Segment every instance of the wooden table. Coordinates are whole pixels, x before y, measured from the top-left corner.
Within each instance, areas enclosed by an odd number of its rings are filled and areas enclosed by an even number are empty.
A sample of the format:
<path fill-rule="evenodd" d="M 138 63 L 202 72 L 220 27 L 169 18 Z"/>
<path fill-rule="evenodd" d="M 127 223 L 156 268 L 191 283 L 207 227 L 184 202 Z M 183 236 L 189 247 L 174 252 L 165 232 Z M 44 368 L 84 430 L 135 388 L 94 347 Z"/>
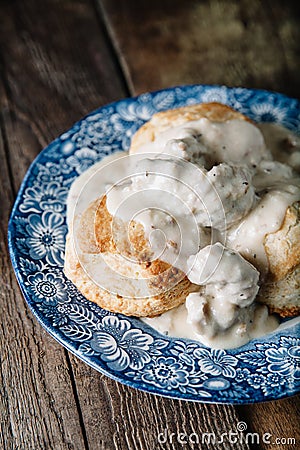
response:
<path fill-rule="evenodd" d="M 149 1 L 109 0 L 98 1 L 86 0 L 2 0 L 0 19 L 1 78 L 0 83 L 1 114 L 0 118 L 1 202 L 0 207 L 1 263 L 1 347 L 0 400 L 1 422 L 0 449 L 96 449 L 219 448 L 248 449 L 252 444 L 228 443 L 194 445 L 190 443 L 184 445 L 177 442 L 178 434 L 213 432 L 218 436 L 234 428 L 239 421 L 246 421 L 249 431 L 272 434 L 274 438 L 298 438 L 296 445 L 269 445 L 261 442 L 260 448 L 300 449 L 298 428 L 299 404 L 296 398 L 249 406 L 213 405 L 172 400 L 137 391 L 122 385 L 95 371 L 68 352 L 51 338 L 32 316 L 19 290 L 7 252 L 7 222 L 16 193 L 29 165 L 42 148 L 84 115 L 99 106 L 126 96 L 173 85 L 193 83 L 223 84 L 271 89 L 295 96 L 300 95 L 299 60 L 299 24 L 295 1 L 237 1 L 153 0 Z M 158 434 L 167 428 L 168 440 L 164 445 L 158 443 Z"/>

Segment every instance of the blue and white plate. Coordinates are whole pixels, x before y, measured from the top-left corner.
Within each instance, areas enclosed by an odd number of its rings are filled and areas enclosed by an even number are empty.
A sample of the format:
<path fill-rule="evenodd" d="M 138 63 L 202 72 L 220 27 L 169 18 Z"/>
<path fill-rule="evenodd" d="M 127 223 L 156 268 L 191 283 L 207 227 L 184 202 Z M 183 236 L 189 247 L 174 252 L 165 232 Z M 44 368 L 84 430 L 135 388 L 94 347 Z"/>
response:
<path fill-rule="evenodd" d="M 66 221 L 66 197 L 72 182 L 85 170 L 105 156 L 121 149 L 128 149 L 131 138 L 138 128 L 156 112 L 199 102 L 217 101 L 229 105 L 257 121 L 275 121 L 295 131 L 300 130 L 300 105 L 298 101 L 277 93 L 250 89 L 197 85 L 172 88 L 119 101 L 92 112 L 44 149 L 32 164 L 22 184 L 13 209 L 9 225 L 9 246 L 14 269 L 23 293 L 33 313 L 45 329 L 66 348 L 97 370 L 127 385 L 163 396 L 202 402 L 247 403 L 277 399 L 296 394 L 300 384 L 300 326 L 292 320 L 286 327 L 235 350 L 211 350 L 197 342 L 161 335 L 139 320 L 108 312 L 86 300 L 63 274 L 64 247 L 67 230 Z"/>

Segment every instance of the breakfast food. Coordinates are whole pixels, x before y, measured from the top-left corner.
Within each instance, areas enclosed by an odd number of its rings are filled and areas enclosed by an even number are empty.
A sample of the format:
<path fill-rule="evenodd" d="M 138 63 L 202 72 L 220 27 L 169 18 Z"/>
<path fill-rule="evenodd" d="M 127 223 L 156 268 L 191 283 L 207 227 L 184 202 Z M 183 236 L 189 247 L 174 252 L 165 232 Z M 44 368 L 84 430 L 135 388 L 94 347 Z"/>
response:
<path fill-rule="evenodd" d="M 287 317 L 299 314 L 299 295 L 300 233 L 299 210 L 300 188 L 299 177 L 291 166 L 275 160 L 263 134 L 247 117 L 222 104 L 211 103 L 189 106 L 156 114 L 133 137 L 128 157 L 122 153 L 114 155 L 92 167 L 74 182 L 68 200 L 68 217 L 69 233 L 66 246 L 65 273 L 88 299 L 111 311 L 141 317 L 160 331 L 174 335 L 197 339 L 208 345 L 226 347 L 241 345 L 252 338 L 273 330 L 277 325 L 277 320 L 268 314 L 267 304 L 270 311 Z M 293 149 L 295 162 L 297 151 Z"/>

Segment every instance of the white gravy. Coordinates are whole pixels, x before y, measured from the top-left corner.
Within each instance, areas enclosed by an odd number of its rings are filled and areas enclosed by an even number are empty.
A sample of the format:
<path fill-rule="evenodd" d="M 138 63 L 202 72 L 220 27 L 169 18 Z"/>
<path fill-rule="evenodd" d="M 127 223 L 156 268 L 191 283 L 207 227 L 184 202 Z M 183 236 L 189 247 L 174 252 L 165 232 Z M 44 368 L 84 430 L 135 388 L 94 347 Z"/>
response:
<path fill-rule="evenodd" d="M 78 177 L 73 183 L 70 189 L 67 201 L 67 223 L 70 230 L 74 217 L 75 209 L 78 216 L 86 209 L 89 204 L 103 195 L 111 184 L 117 182 L 123 175 L 126 171 L 126 164 L 128 152 L 117 152 L 104 158 L 100 161 L 96 163 Z M 110 170 L 110 164 L 112 164 L 115 170 Z M 118 160 L 118 164 L 113 164 L 117 160 Z"/>
<path fill-rule="evenodd" d="M 149 325 L 161 333 L 170 336 L 190 339 L 202 342 L 205 345 L 212 348 L 219 348 L 226 349 L 239 347 L 247 343 L 251 340 L 273 331 L 278 327 L 278 321 L 275 317 L 268 314 L 267 306 L 254 303 L 254 304 L 243 309 L 239 316 L 235 324 L 226 330 L 220 331 L 216 334 L 212 336 L 206 333 L 199 334 L 196 328 L 188 323 L 188 312 L 185 304 L 171 310 L 155 318 L 143 318 L 142 321 Z"/>
<path fill-rule="evenodd" d="M 139 147 L 136 151 L 138 153 L 166 153 L 189 160 L 196 163 L 200 160 L 202 163 L 204 157 L 205 164 L 208 168 L 217 163 L 223 162 L 240 164 L 241 160 L 245 164 L 259 164 L 261 160 L 270 158 L 270 152 L 264 144 L 264 138 L 256 126 L 247 121 L 241 120 L 231 120 L 224 122 L 213 122 L 205 118 L 201 118 L 167 130 L 157 135 L 154 140 Z"/>
<path fill-rule="evenodd" d="M 73 183 L 68 200 L 68 225 L 72 229 L 74 214 L 80 215 L 90 202 L 106 193 L 108 211 L 126 221 L 133 219 L 143 225 L 155 256 L 183 270 L 194 284 L 198 284 L 194 292 L 189 295 L 185 304 L 155 318 L 143 318 L 145 322 L 164 334 L 198 340 L 211 347 L 220 348 L 235 348 L 254 338 L 270 332 L 278 326 L 277 318 L 268 315 L 267 307 L 255 303 L 258 286 L 259 270 L 262 276 L 269 270 L 263 243 L 265 235 L 279 229 L 288 206 L 300 199 L 300 180 L 291 167 L 298 168 L 299 150 L 299 138 L 285 128 L 271 124 L 260 124 L 258 128 L 246 121 L 234 120 L 222 123 L 215 123 L 203 118 L 168 130 L 156 136 L 154 141 L 140 147 L 136 155 L 130 155 L 130 162 L 123 152 L 107 157 L 90 168 Z M 211 277 L 204 282 L 198 266 L 195 275 L 195 266 L 210 248 L 218 255 L 218 262 L 214 261 Z M 283 158 L 281 151 L 281 145 L 289 147 Z"/>

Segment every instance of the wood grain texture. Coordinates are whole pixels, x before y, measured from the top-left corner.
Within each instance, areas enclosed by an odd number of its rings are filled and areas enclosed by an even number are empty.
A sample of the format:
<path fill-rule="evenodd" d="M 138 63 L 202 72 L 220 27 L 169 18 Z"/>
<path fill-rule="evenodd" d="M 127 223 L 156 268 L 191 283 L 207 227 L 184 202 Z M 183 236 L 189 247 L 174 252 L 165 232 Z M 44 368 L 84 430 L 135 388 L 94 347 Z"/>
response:
<path fill-rule="evenodd" d="M 279 444 L 275 448 L 280 448 L 287 450 L 294 450 L 298 449 L 300 440 L 299 422 L 300 412 L 300 407 L 299 396 L 271 402 L 251 405 L 251 407 L 238 407 L 238 409 L 242 415 L 248 426 L 247 430 L 250 432 L 259 432 L 260 436 L 260 449 L 267 450 L 274 448 L 274 442 L 276 443 L 276 439 L 279 439 Z M 273 445 L 271 445 L 264 443 L 262 437 L 264 433 L 268 433 L 271 435 L 268 439 Z M 287 438 L 295 439 L 295 442 L 288 443 Z"/>
<path fill-rule="evenodd" d="M 25 2 L 8 2 L 2 3 L 0 34 L 1 68 L 2 81 L 0 87 L 1 115 L 1 187 L 1 322 L 0 341 L 1 355 L 0 402 L 1 426 L 0 447 L 4 449 L 82 449 L 87 446 L 80 409 L 77 404 L 76 384 L 72 382 L 72 370 L 67 352 L 51 338 L 47 334 L 32 316 L 20 292 L 11 268 L 7 251 L 7 223 L 14 196 L 29 165 L 42 148 L 75 121 L 95 107 L 124 95 L 119 81 L 112 76 L 116 71 L 92 8 L 83 2 Z"/>
<path fill-rule="evenodd" d="M 69 370 L 64 349 L 56 345 L 33 318 L 20 292 L 15 278 L 12 272 L 7 251 L 7 222 L 13 199 L 13 191 L 10 179 L 10 173 L 7 163 L 7 146 L 9 141 L 6 135 L 5 122 L 2 115 L 1 122 L 0 149 L 1 171 L 0 187 L 1 197 L 0 220 L 0 284 L 1 288 L 0 303 L 1 310 L 0 333 L 0 360 L 1 364 L 0 381 L 0 404 L 1 422 L 0 445 L 1 449 L 34 448 L 50 448 L 52 444 L 58 449 L 83 448 L 84 443 L 77 410 L 70 381 Z M 0 84 L 1 104 L 3 105 L 4 94 Z"/>
<path fill-rule="evenodd" d="M 300 83 L 298 75 L 299 61 L 299 29 L 296 14 L 296 2 L 266 1 L 227 1 L 169 0 L 165 1 L 155 0 L 150 3 L 145 0 L 139 2 L 123 0 L 100 0 L 110 33 L 122 62 L 129 83 L 133 92 L 138 93 L 174 85 L 200 83 L 205 84 L 224 84 L 230 86 L 241 86 L 271 89 L 298 96 L 300 92 Z"/>
<path fill-rule="evenodd" d="M 269 19 L 266 32 L 261 23 L 267 19 L 267 8 L 261 10 L 257 1 L 239 6 L 240 2 L 182 2 L 104 1 L 106 30 L 100 7 L 97 14 L 92 2 L 83 0 L 1 1 L 0 26 L 1 82 L 0 87 L 1 115 L 0 155 L 1 161 L 0 256 L 1 307 L 3 312 L 0 333 L 1 370 L 0 379 L 0 449 L 102 449 L 213 448 L 207 443 L 181 445 L 175 441 L 179 433 L 201 435 L 206 432 L 215 432 L 217 436 L 234 428 L 239 420 L 246 420 L 249 429 L 257 431 L 272 429 L 277 437 L 282 431 L 287 437 L 296 423 L 295 399 L 246 407 L 189 403 L 158 397 L 126 387 L 98 373 L 64 350 L 39 326 L 25 304 L 9 264 L 6 243 L 7 220 L 14 196 L 29 165 L 42 148 L 86 113 L 103 104 L 128 95 L 129 90 L 119 66 L 124 67 L 131 92 L 139 92 L 176 84 L 195 82 L 217 82 L 231 84 L 244 84 L 285 90 L 285 83 L 293 93 L 298 89 L 298 78 L 294 75 L 293 61 L 296 45 L 295 25 L 290 23 L 291 12 L 285 6 L 282 20 L 276 1 L 271 13 L 279 24 L 276 28 Z M 212 447 L 218 449 L 248 449 L 248 444 L 219 444 Z M 268 53 L 262 40 L 267 38 L 277 40 Z M 168 441 L 160 445 L 157 434 L 167 431 Z M 262 41 L 255 37 L 252 51 L 247 40 L 252 33 L 257 33 Z M 223 33 L 229 42 L 224 57 Z M 284 65 L 280 59 L 283 53 L 287 56 Z M 217 59 L 220 67 L 214 67 Z"/>
<path fill-rule="evenodd" d="M 101 105 L 124 96 L 124 91 L 109 51 L 91 5 L 84 1 L 50 1 L 37 2 L 33 0 L 28 2 L 14 1 L 6 1 L 2 7 L 0 47 L 2 55 L 3 74 L 9 95 L 9 99 L 14 101 L 16 110 L 12 113 L 27 127 L 31 129 L 41 147 L 45 145 L 87 113 Z"/>

